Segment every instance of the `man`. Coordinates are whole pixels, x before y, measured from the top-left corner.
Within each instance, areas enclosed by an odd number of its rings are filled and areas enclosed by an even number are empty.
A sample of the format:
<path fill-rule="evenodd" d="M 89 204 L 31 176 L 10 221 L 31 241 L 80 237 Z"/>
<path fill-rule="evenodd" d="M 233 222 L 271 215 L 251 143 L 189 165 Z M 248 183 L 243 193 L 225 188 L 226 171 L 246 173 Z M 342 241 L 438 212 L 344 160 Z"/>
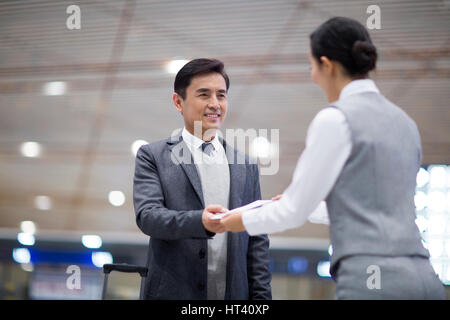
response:
<path fill-rule="evenodd" d="M 218 136 L 217 132 L 226 117 L 229 81 L 222 62 L 212 59 L 195 59 L 186 64 L 177 74 L 174 85 L 173 103 L 184 119 L 185 126 L 181 133 L 168 139 L 143 146 L 137 153 L 134 183 L 134 202 L 137 224 L 142 231 L 151 237 L 148 258 L 149 273 L 146 282 L 144 295 L 146 299 L 271 299 L 270 277 L 268 251 L 269 243 L 267 235 L 251 237 L 245 232 L 237 233 L 226 233 L 218 220 L 211 219 L 215 213 L 245 205 L 261 198 L 257 165 L 249 163 L 249 157 L 241 155 Z M 246 161 L 236 161 L 237 157 Z"/>

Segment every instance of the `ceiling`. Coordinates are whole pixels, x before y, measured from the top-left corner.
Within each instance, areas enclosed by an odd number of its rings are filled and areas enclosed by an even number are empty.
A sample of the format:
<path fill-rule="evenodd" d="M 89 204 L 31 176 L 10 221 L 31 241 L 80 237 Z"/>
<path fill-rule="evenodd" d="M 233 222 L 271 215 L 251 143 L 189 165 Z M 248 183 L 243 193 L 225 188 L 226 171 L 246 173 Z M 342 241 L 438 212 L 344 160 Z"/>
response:
<path fill-rule="evenodd" d="M 174 75 L 166 72 L 165 67 L 171 59 L 209 57 L 223 60 L 230 78 L 229 111 L 223 132 L 228 128 L 279 130 L 279 169 L 276 174 L 261 176 L 263 199 L 281 193 L 287 186 L 303 147 L 309 122 L 327 104 L 324 94 L 309 80 L 309 33 L 328 18 L 339 15 L 355 18 L 364 24 L 370 15 L 366 11 L 373 1 L 279 1 L 272 0 L 184 1 L 28 1 L 1 1 L 0 6 L 0 235 L 14 234 L 23 220 L 33 220 L 38 226 L 38 234 L 63 238 L 77 233 L 93 232 L 121 240 L 142 236 L 135 223 L 132 199 L 132 181 L 134 169 L 134 156 L 130 150 L 132 142 L 140 138 L 150 142 L 166 138 L 184 123 L 171 102 Z M 381 29 L 369 31 L 380 54 L 376 72 L 371 75 L 384 95 L 402 108 L 417 122 L 422 138 L 424 163 L 450 163 L 450 1 L 391 1 L 376 1 L 381 10 Z M 316 238 L 327 239 L 327 226 L 309 224 L 278 234 L 279 237 Z M 73 3 L 81 8 L 81 30 L 68 30 L 66 8 Z M 19 148 L 24 141 L 35 141 L 43 146 L 42 156 L 35 158 L 22 157 Z M 66 81 L 67 94 L 56 96 L 43 95 L 43 86 L 49 81 Z M 112 207 L 107 198 L 110 190 L 121 190 L 127 199 L 122 207 Z M 50 196 L 53 204 L 51 210 L 43 211 L 34 208 L 33 199 L 39 195 Z"/>

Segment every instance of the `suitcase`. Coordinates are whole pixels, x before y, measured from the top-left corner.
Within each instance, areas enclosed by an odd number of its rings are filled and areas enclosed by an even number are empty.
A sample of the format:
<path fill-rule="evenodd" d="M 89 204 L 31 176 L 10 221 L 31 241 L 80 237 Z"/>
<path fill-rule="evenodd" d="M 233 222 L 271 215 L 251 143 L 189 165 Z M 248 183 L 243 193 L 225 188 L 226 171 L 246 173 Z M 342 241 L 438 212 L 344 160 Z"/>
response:
<path fill-rule="evenodd" d="M 104 264 L 103 266 L 104 278 L 102 294 L 102 300 L 105 300 L 107 287 L 108 277 L 111 271 L 115 271 L 129 273 L 139 273 L 141 277 L 140 293 L 139 298 L 141 301 L 143 298 L 144 288 L 145 284 L 145 280 L 147 276 L 148 271 L 147 267 L 132 265 L 123 263 L 125 264 Z"/>

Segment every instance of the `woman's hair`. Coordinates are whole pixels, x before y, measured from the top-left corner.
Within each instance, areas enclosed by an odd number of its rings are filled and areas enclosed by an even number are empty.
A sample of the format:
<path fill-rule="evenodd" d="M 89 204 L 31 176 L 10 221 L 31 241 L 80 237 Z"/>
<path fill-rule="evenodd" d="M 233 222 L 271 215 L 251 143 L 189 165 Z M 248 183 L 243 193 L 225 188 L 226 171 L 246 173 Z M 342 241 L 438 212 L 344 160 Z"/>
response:
<path fill-rule="evenodd" d="M 362 24 L 355 20 L 343 17 L 335 17 L 330 19 L 318 27 L 310 36 L 311 51 L 313 56 L 321 64 L 320 57 L 324 56 L 330 59 L 341 63 L 347 72 L 352 77 L 366 77 L 369 71 L 373 70 L 376 66 L 377 56 L 377 51 L 371 40 L 370 35 Z"/>

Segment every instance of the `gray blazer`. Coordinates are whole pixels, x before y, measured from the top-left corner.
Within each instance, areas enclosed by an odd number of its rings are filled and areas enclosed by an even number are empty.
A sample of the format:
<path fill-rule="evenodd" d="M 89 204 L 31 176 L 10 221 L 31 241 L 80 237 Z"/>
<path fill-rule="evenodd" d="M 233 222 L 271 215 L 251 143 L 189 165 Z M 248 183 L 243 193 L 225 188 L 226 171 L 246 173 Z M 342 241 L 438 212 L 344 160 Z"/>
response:
<path fill-rule="evenodd" d="M 137 225 L 146 234 L 150 236 L 148 259 L 149 274 L 146 281 L 144 298 L 149 299 L 207 299 L 207 239 L 215 235 L 203 227 L 201 218 L 204 207 L 203 195 L 199 176 L 191 155 L 180 134 L 168 139 L 143 146 L 137 152 L 134 181 L 134 203 Z M 250 236 L 245 232 L 228 234 L 227 270 L 225 299 L 271 299 L 269 260 L 269 241 L 267 236 Z M 250 164 L 247 156 L 239 153 L 222 140 L 229 161 L 230 179 L 230 190 L 229 209 L 239 207 L 261 198 L 257 164 Z M 244 159 L 245 163 L 235 161 L 237 157 Z"/>

